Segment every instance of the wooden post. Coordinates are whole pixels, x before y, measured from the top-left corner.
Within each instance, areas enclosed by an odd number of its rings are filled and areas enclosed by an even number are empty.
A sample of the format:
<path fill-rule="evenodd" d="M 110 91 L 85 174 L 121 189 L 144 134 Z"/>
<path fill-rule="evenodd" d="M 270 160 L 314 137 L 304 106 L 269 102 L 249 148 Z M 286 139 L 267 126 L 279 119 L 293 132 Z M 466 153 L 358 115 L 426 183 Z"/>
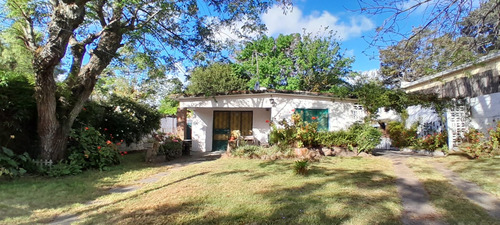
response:
<path fill-rule="evenodd" d="M 177 136 L 182 140 L 186 139 L 185 138 L 185 134 L 187 123 L 187 109 L 184 109 L 178 108 L 177 113 Z"/>

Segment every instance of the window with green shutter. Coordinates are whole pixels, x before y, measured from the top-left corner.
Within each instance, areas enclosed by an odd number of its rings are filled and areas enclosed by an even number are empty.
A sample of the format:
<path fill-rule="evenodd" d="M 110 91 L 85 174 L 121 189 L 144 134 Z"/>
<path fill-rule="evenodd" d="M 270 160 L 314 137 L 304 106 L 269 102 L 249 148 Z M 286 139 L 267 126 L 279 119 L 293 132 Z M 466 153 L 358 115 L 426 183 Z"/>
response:
<path fill-rule="evenodd" d="M 297 108 L 294 112 L 300 114 L 303 121 L 308 123 L 317 122 L 318 124 L 318 131 L 328 131 L 329 125 L 329 120 L 328 109 L 309 109 Z"/>

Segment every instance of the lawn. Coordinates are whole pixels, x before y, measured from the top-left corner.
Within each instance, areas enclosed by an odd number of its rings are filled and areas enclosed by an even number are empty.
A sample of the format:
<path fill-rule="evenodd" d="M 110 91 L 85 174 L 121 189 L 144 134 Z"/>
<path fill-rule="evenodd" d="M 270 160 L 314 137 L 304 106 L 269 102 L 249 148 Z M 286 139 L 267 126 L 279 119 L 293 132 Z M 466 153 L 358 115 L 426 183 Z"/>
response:
<path fill-rule="evenodd" d="M 476 183 L 481 186 L 484 190 L 489 192 L 495 195 L 500 199 L 500 158 L 489 158 L 470 160 L 465 157 L 457 156 L 450 156 L 439 160 L 442 162 L 449 168 L 455 172 L 462 178 L 469 181 Z"/>
<path fill-rule="evenodd" d="M 110 195 L 108 190 L 112 188 L 134 184 L 135 180 L 150 176 L 159 172 L 169 169 L 165 167 L 151 167 L 143 162 L 142 154 L 132 154 L 124 157 L 122 164 L 113 168 L 109 171 L 87 171 L 79 175 L 59 178 L 41 177 L 25 177 L 11 181 L 0 181 L 0 224 L 41 223 L 48 222 L 61 213 L 77 211 L 87 207 L 84 203 Z"/>
<path fill-rule="evenodd" d="M 463 158 L 452 156 L 448 157 L 439 159 L 429 158 L 409 158 L 407 161 L 408 166 L 413 170 L 415 174 L 423 184 L 429 195 L 431 203 L 449 224 L 500 224 L 499 221 L 489 216 L 483 208 L 469 201 L 466 197 L 458 188 L 454 186 L 439 172 L 435 169 L 431 162 L 435 161 L 446 162 L 446 164 L 458 167 L 457 163 L 461 162 L 460 168 L 464 168 L 463 170 L 483 177 L 477 178 L 473 180 L 490 183 L 494 180 L 498 180 L 500 176 L 500 172 L 492 176 L 483 176 L 482 171 L 486 170 L 485 166 L 489 166 L 492 159 L 484 161 L 471 160 L 463 161 Z M 498 190 L 498 182 L 496 188 Z"/>
<path fill-rule="evenodd" d="M 390 161 L 380 158 L 335 158 L 331 157 L 313 164 L 308 176 L 295 175 L 292 169 L 293 161 L 283 160 L 274 162 L 233 158 L 223 159 L 184 167 L 180 169 L 170 170 L 168 174 L 156 183 L 148 184 L 133 192 L 110 194 L 106 192 L 109 187 L 130 184 L 134 181 L 163 168 L 140 168 L 143 164 L 133 167 L 124 163 L 121 169 L 107 172 L 89 172 L 79 176 L 56 179 L 26 178 L 0 186 L 2 212 L 8 212 L 1 216 L 2 223 L 33 223 L 46 222 L 58 214 L 66 212 L 80 214 L 82 224 L 255 224 L 399 224 L 402 211 L 396 189 L 392 165 Z M 41 189 L 44 190 L 29 198 L 27 194 Z M 88 207 L 84 203 L 95 199 L 97 203 Z"/>

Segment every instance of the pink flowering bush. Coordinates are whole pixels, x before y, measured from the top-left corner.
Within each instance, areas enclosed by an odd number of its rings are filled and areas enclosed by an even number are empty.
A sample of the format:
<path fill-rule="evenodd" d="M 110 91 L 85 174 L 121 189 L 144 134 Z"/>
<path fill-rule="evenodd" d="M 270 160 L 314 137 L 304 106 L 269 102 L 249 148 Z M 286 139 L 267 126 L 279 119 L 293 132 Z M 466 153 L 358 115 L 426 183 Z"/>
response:
<path fill-rule="evenodd" d="M 463 142 L 458 148 L 469 155 L 473 158 L 480 158 L 491 157 L 500 155 L 500 122 L 498 122 L 496 127 L 488 129 L 488 137 L 479 131 L 473 128 L 469 129 L 468 133 L 465 134 Z"/>
<path fill-rule="evenodd" d="M 168 135 L 168 134 L 162 138 L 163 142 L 163 144 L 159 146 L 159 151 L 165 154 L 166 160 L 170 160 L 178 158 L 182 156 L 182 140 L 178 137 L 174 135 Z"/>

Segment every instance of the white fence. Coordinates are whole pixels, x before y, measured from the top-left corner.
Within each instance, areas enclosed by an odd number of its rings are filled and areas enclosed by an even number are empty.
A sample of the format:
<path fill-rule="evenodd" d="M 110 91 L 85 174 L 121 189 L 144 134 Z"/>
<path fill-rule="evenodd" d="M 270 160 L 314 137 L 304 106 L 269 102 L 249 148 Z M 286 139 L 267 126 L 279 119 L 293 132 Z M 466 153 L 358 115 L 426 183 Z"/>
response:
<path fill-rule="evenodd" d="M 175 135 L 177 132 L 177 118 L 175 117 L 164 117 L 166 118 L 162 118 L 160 122 L 161 124 L 160 131 L 164 133 L 171 133 Z"/>

